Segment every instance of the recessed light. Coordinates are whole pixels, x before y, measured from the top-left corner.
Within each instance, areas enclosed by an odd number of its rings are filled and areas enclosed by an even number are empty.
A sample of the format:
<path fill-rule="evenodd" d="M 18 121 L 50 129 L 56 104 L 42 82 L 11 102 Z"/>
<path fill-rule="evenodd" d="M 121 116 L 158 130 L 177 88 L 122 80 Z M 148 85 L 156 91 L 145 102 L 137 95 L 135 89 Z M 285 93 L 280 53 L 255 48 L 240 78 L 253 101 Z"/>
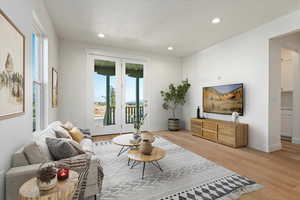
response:
<path fill-rule="evenodd" d="M 102 33 L 100 33 L 99 32 L 98 37 L 103 38 L 106 36 Z"/>
<path fill-rule="evenodd" d="M 172 51 L 174 48 L 171 46 L 169 46 L 168 49 L 170 51 Z"/>
<path fill-rule="evenodd" d="M 213 24 L 217 24 L 221 22 L 221 19 L 219 18 L 215 18 L 211 21 Z"/>

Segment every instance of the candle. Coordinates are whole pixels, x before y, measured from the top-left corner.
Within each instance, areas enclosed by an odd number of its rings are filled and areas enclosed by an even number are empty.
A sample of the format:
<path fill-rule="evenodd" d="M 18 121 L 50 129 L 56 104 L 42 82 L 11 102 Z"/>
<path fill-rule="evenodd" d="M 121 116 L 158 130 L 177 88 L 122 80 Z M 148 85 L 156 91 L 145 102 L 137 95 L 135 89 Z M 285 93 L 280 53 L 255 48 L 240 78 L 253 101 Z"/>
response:
<path fill-rule="evenodd" d="M 69 176 L 69 169 L 67 169 L 61 168 L 63 169 L 59 169 L 57 173 L 57 176 L 58 180 L 66 180 Z"/>

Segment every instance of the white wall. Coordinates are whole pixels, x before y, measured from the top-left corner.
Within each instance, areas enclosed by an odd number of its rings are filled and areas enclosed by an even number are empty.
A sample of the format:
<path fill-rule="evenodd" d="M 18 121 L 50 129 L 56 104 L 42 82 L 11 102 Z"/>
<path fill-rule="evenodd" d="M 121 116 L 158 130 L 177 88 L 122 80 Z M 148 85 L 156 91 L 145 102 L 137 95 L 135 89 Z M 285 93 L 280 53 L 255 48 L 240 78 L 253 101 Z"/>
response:
<path fill-rule="evenodd" d="M 162 109 L 162 99 L 160 95 L 160 90 L 167 88 L 170 83 L 178 83 L 181 79 L 181 60 L 178 58 L 167 56 L 156 55 L 151 53 L 137 52 L 128 50 L 90 44 L 72 41 L 61 40 L 60 43 L 60 90 L 59 120 L 69 120 L 75 123 L 77 126 L 89 128 L 86 121 L 87 104 L 88 100 L 87 98 L 92 98 L 86 96 L 86 86 L 87 82 L 86 78 L 87 56 L 87 50 L 92 49 L 96 51 L 104 51 L 109 54 L 120 54 L 126 56 L 127 58 L 132 56 L 137 57 L 142 57 L 147 59 L 147 74 L 149 78 L 145 84 L 149 86 L 148 91 L 150 111 L 150 117 L 149 126 L 150 130 L 163 130 L 167 129 L 167 120 L 169 116 L 168 112 Z M 181 110 L 179 110 L 178 115 L 181 116 Z"/>
<path fill-rule="evenodd" d="M 42 0 L 28 0 L 24 1 L 16 0 L 0 0 L 0 7 L 4 12 L 22 32 L 26 38 L 26 49 L 25 66 L 26 70 L 25 79 L 25 89 L 26 93 L 25 100 L 26 103 L 25 108 L 25 114 L 19 117 L 0 121 L 1 138 L 0 143 L 0 176 L 1 180 L 0 185 L 0 199 L 4 199 L 3 194 L 4 194 L 3 187 L 3 174 L 10 166 L 11 154 L 31 139 L 32 133 L 32 89 L 31 66 L 31 35 L 33 31 L 33 24 L 32 11 L 35 10 L 49 37 L 49 65 L 53 65 L 57 66 L 57 39 Z M 56 111 L 50 110 L 48 120 L 56 120 Z"/>
<path fill-rule="evenodd" d="M 280 96 L 269 86 L 273 82 L 268 73 L 273 74 L 269 70 L 269 39 L 279 35 L 282 35 L 295 30 L 300 29 L 300 9 L 296 12 L 279 18 L 267 24 L 261 26 L 253 30 L 217 44 L 203 51 L 198 52 L 188 57 L 183 60 L 183 78 L 189 78 L 192 83 L 192 88 L 188 95 L 189 102 L 185 105 L 183 115 L 189 128 L 189 119 L 195 115 L 196 106 L 202 105 L 202 86 L 232 83 L 237 83 L 241 82 L 245 84 L 245 115 L 239 120 L 249 124 L 249 146 L 262 151 L 271 151 L 278 143 L 277 133 L 272 132 L 275 125 L 270 118 L 269 111 L 277 110 L 280 105 Z M 230 120 L 230 116 L 216 115 L 207 115 L 210 117 L 221 119 Z M 272 137 L 274 133 L 275 139 L 268 139 Z"/>

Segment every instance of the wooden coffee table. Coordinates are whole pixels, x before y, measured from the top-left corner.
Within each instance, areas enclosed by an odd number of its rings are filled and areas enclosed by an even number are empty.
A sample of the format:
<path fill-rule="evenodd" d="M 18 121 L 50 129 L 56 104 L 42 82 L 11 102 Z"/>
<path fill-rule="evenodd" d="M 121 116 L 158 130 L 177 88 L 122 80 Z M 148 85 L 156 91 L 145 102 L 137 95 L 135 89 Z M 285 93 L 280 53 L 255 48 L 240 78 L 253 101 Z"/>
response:
<path fill-rule="evenodd" d="M 145 167 L 146 163 L 150 163 L 161 171 L 163 171 L 163 170 L 159 164 L 158 161 L 165 157 L 166 153 L 165 150 L 162 149 L 158 147 L 154 147 L 151 155 L 145 155 L 141 153 L 139 149 L 133 149 L 128 152 L 128 156 L 129 160 L 133 160 L 134 161 L 130 168 L 132 168 L 136 166 L 141 163 L 143 163 L 142 176 L 142 180 L 144 177 Z"/>
<path fill-rule="evenodd" d="M 132 143 L 131 140 L 133 140 L 133 134 L 123 134 L 118 136 L 117 136 L 112 139 L 112 142 L 117 145 L 122 146 L 122 147 L 119 152 L 117 156 L 119 157 L 122 154 L 126 152 L 131 149 L 133 149 L 139 146 L 141 142 L 136 143 Z M 150 142 L 154 142 L 155 139 L 153 135 L 149 133 L 143 133 L 142 136 L 142 138 L 150 140 Z"/>
<path fill-rule="evenodd" d="M 37 178 L 33 178 L 29 180 L 22 185 L 19 190 L 19 199 L 22 200 L 62 200 L 60 199 L 68 200 L 72 200 L 74 192 L 77 186 L 78 182 L 78 176 L 79 176 L 77 172 L 70 170 L 69 173 L 69 178 L 63 181 L 58 181 L 56 186 L 52 189 L 47 191 L 40 191 L 38 186 L 37 183 Z"/>

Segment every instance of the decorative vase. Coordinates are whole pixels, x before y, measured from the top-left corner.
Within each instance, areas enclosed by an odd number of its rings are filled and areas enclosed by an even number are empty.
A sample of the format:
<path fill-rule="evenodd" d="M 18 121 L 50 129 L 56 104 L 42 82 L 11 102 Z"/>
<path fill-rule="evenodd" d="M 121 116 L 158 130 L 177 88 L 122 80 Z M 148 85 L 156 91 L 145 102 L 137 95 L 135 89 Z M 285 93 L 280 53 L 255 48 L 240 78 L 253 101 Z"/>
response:
<path fill-rule="evenodd" d="M 238 123 L 239 113 L 237 112 L 233 112 L 232 115 L 232 120 L 234 123 Z"/>
<path fill-rule="evenodd" d="M 200 107 L 198 105 L 197 110 L 197 118 L 200 119 L 201 119 L 200 111 Z"/>
<path fill-rule="evenodd" d="M 48 182 L 44 182 L 42 181 L 38 178 L 37 177 L 37 182 L 38 186 L 41 191 L 45 191 L 53 189 L 56 185 L 57 183 L 57 176 L 54 176 L 56 177 L 50 180 L 52 181 Z"/>
<path fill-rule="evenodd" d="M 168 119 L 168 129 L 171 131 L 178 131 L 180 128 L 180 120 L 175 118 L 171 119 Z"/>
<path fill-rule="evenodd" d="M 140 150 L 142 154 L 143 153 L 145 155 L 151 155 L 153 148 L 151 143 L 148 139 L 144 139 L 140 146 Z"/>

